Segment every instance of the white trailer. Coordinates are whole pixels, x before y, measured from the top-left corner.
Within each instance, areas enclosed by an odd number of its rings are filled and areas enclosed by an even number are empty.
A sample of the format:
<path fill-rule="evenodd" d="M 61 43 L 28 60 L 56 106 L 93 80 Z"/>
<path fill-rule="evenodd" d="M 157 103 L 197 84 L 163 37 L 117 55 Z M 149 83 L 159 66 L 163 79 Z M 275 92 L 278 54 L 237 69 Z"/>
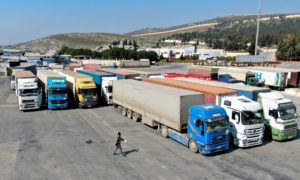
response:
<path fill-rule="evenodd" d="M 204 97 L 201 93 L 169 87 L 148 83 L 132 80 L 118 80 L 113 82 L 113 102 L 121 108 L 122 114 L 134 119 L 136 121 L 142 117 L 142 122 L 152 127 L 159 126 L 157 125 L 162 124 L 175 130 L 180 131 L 183 129 L 187 129 L 187 126 L 189 114 L 189 107 L 191 106 L 203 104 Z"/>
<path fill-rule="evenodd" d="M 16 94 L 18 97 L 19 110 L 23 111 L 26 110 L 32 110 L 39 109 L 41 105 L 42 101 L 42 89 L 38 87 L 38 81 L 35 75 L 30 71 L 16 71 L 15 74 Z"/>

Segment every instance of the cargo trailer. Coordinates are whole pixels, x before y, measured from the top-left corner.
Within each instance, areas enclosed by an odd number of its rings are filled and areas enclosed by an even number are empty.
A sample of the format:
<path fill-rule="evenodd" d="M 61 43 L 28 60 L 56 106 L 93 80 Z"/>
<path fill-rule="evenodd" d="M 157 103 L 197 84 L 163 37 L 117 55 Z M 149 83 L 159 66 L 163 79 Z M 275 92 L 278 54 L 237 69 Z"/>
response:
<path fill-rule="evenodd" d="M 203 103 L 203 94 L 196 92 L 144 82 L 132 80 L 119 80 L 113 82 L 114 91 L 113 92 L 113 101 L 116 107 L 120 109 L 123 115 L 135 121 L 139 119 L 145 124 L 151 127 L 158 127 L 164 137 L 169 137 L 187 146 L 194 152 L 199 152 L 204 154 L 208 154 L 229 149 L 229 142 L 228 117 L 224 109 L 218 106 L 212 104 L 202 105 L 198 105 Z"/>
<path fill-rule="evenodd" d="M 215 86 L 218 87 L 231 89 L 237 91 L 237 96 L 244 96 L 254 101 L 257 101 L 258 94 L 261 93 L 267 92 L 271 92 L 271 90 L 269 88 L 259 87 L 248 86 L 239 84 L 223 83 L 224 82 L 210 81 L 202 80 L 190 78 L 175 78 L 175 80 L 190 82 L 197 83 L 205 85 Z"/>
<path fill-rule="evenodd" d="M 117 77 L 117 79 L 135 79 L 139 77 L 140 75 L 140 74 L 135 72 L 131 72 L 127 70 L 121 69 L 117 69 L 101 68 L 103 69 L 99 69 L 96 71 L 111 73 L 111 74 L 115 74 Z"/>
<path fill-rule="evenodd" d="M 211 80 L 218 80 L 218 70 L 219 70 L 218 68 L 214 68 L 199 66 L 193 66 L 188 69 L 188 74 L 195 75 L 206 76 L 210 76 L 211 78 Z"/>
<path fill-rule="evenodd" d="M 238 91 L 224 88 L 201 84 L 187 82 L 171 79 L 164 79 L 152 78 L 154 79 L 147 78 L 143 78 L 143 82 L 148 82 L 158 84 L 186 89 L 195 91 L 200 92 L 204 94 L 204 104 L 214 104 L 218 105 L 220 104 L 223 97 L 230 96 L 236 96 Z"/>

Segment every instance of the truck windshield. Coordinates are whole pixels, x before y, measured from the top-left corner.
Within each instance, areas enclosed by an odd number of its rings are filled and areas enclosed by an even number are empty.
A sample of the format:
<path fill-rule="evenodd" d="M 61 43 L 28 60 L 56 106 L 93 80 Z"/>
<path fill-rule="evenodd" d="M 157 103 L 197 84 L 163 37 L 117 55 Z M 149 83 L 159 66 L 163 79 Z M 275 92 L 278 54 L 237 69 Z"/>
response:
<path fill-rule="evenodd" d="M 49 91 L 49 96 L 66 96 L 67 94 L 67 89 L 65 88 L 51 88 Z"/>
<path fill-rule="evenodd" d="M 295 114 L 296 114 L 295 108 L 292 108 L 288 109 L 280 109 L 279 112 L 281 119 L 285 120 L 292 119 L 296 118 Z"/>
<path fill-rule="evenodd" d="M 80 94 L 82 94 L 84 96 L 95 96 L 96 94 L 96 89 L 94 88 L 92 89 L 80 89 Z"/>
<path fill-rule="evenodd" d="M 113 89 L 114 88 L 110 85 L 110 87 L 109 85 L 107 89 L 108 93 L 112 93 Z"/>
<path fill-rule="evenodd" d="M 247 111 L 243 111 L 241 114 L 241 120 L 243 125 L 247 125 L 258 124 L 263 123 L 263 117 L 262 110 L 260 110 L 256 112 Z"/>
<path fill-rule="evenodd" d="M 39 92 L 39 89 L 21 89 L 20 92 L 20 96 L 37 96 Z"/>
<path fill-rule="evenodd" d="M 227 128 L 229 124 L 229 121 L 227 116 L 224 117 L 212 119 L 209 119 L 205 120 L 207 129 L 207 131 L 213 131 L 221 129 Z"/>

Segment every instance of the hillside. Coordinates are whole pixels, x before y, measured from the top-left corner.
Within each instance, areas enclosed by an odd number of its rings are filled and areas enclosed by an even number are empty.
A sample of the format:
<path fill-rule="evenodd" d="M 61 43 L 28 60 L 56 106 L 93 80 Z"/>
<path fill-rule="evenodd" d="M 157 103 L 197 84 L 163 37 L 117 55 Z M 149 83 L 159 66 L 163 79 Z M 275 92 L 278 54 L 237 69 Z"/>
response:
<path fill-rule="evenodd" d="M 126 35 L 134 37 L 141 37 L 156 40 L 154 39 L 159 39 L 169 37 L 175 34 L 180 34 L 192 32 L 204 32 L 208 30 L 209 28 L 213 28 L 218 25 L 221 26 L 226 25 L 229 23 L 235 23 L 239 21 L 246 21 L 249 23 L 256 21 L 257 17 L 257 15 L 230 15 L 230 16 L 214 18 L 214 19 L 204 21 L 200 22 L 181 25 L 164 28 L 148 28 L 128 33 Z M 291 14 L 263 14 L 262 16 L 262 20 L 264 21 L 269 18 L 283 18 L 287 16 L 291 16 Z"/>
<path fill-rule="evenodd" d="M 126 39 L 131 41 L 135 40 L 140 47 L 152 47 L 156 45 L 158 41 L 164 38 L 169 38 L 187 41 L 193 39 L 205 41 L 214 48 L 222 48 L 222 45 L 213 46 L 213 41 L 223 41 L 228 40 L 223 37 L 240 37 L 235 39 L 244 43 L 251 41 L 256 27 L 256 21 L 257 15 L 233 15 L 199 22 L 164 28 L 148 28 L 131 32 L 126 34 L 92 33 L 76 33 L 58 34 L 11 46 L 9 47 L 33 51 L 37 51 L 44 52 L 50 50 L 58 50 L 64 45 L 71 48 L 84 48 L 94 50 L 100 50 L 107 49 L 109 45 L 113 43 L 113 41 L 117 41 L 121 42 Z M 294 14 L 264 14 L 262 17 L 262 31 L 268 32 L 270 28 L 273 33 L 272 35 L 280 34 L 279 39 L 283 37 L 291 31 L 298 30 L 300 26 L 299 25 L 300 14 L 292 15 Z M 288 19 L 289 23 L 285 23 L 284 19 Z M 277 27 L 279 31 L 272 31 Z M 280 39 L 274 40 L 279 43 Z M 164 44 L 168 46 L 173 44 Z M 246 41 L 244 37 L 247 36 Z"/>

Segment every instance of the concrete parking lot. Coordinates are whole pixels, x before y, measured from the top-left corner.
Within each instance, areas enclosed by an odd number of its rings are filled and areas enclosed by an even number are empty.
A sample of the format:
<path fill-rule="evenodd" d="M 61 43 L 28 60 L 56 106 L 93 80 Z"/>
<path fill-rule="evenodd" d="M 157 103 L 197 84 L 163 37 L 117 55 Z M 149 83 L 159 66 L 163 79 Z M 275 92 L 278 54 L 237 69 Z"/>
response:
<path fill-rule="evenodd" d="M 87 180 L 106 179 L 299 179 L 300 175 L 299 167 L 300 163 L 299 151 L 300 147 L 300 131 L 296 138 L 285 142 L 267 141 L 261 146 L 243 149 L 233 148 L 227 152 L 206 156 L 193 153 L 186 147 L 175 141 L 162 137 L 160 132 L 141 123 L 136 123 L 121 115 L 119 111 L 110 106 L 105 106 L 88 109 L 73 109 L 52 111 L 45 108 L 38 111 L 22 112 L 18 110 L 16 96 L 10 89 L 9 78 L 0 78 L 0 175 L 0 179 L 29 180 L 54 179 L 68 180 L 81 179 Z M 145 71 L 180 72 L 186 73 L 188 65 L 165 65 L 144 69 Z M 123 144 L 123 150 L 128 156 L 113 155 L 115 142 L 118 130 L 128 142 Z M 298 108 L 300 104 L 300 98 L 291 97 Z M 93 143 L 86 143 L 89 139 Z M 299 107 L 296 111 L 300 114 Z"/>

